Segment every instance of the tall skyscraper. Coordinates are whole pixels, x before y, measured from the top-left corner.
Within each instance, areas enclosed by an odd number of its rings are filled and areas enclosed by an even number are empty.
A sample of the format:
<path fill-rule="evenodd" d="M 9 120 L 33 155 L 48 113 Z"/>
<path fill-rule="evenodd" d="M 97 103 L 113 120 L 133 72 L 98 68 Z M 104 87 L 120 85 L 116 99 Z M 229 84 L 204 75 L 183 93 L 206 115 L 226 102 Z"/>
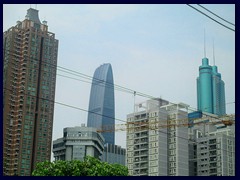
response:
<path fill-rule="evenodd" d="M 214 114 L 221 116 L 226 114 L 225 101 L 225 91 L 224 82 L 221 78 L 221 74 L 217 72 L 217 66 L 210 66 L 207 58 L 203 58 L 202 60 L 202 64 L 199 68 L 199 76 L 197 79 L 197 94 L 198 110 Z"/>
<path fill-rule="evenodd" d="M 3 175 L 30 175 L 37 163 L 41 161 L 50 160 L 51 154 L 52 133 L 54 110 L 54 105 L 56 78 L 56 71 L 58 48 L 58 40 L 55 39 L 55 34 L 48 31 L 47 21 L 40 22 L 38 15 L 38 10 L 31 8 L 27 10 L 26 18 L 22 21 L 17 21 L 17 25 L 8 29 L 3 34 L 3 59 L 4 63 L 3 72 Z"/>
<path fill-rule="evenodd" d="M 111 64 L 107 63 L 102 65 L 95 70 L 94 75 L 92 82 L 90 98 L 89 103 L 89 109 L 87 125 L 89 127 L 94 127 L 98 129 L 98 130 L 102 130 L 104 126 L 109 126 L 114 127 L 115 123 L 115 111 L 114 90 L 114 85 L 112 69 Z M 115 135 L 114 131 L 110 131 L 112 132 L 102 132 L 102 134 L 105 140 L 105 143 L 114 144 L 115 144 Z"/>

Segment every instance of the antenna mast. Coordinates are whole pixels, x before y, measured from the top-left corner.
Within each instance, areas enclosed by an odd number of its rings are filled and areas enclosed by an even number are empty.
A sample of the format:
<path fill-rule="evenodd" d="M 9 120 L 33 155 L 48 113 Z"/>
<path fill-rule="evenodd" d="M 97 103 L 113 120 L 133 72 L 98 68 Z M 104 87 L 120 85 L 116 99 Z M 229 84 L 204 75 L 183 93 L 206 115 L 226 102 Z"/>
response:
<path fill-rule="evenodd" d="M 214 38 L 213 40 L 213 64 L 215 67 L 215 58 L 214 45 Z"/>
<path fill-rule="evenodd" d="M 133 96 L 134 94 L 134 116 L 135 116 L 135 102 L 136 104 L 135 99 L 136 95 L 136 91 L 135 90 Z M 135 117 L 134 117 L 134 118 L 135 118 Z"/>
<path fill-rule="evenodd" d="M 204 56 L 206 59 L 206 51 L 205 38 L 205 28 L 204 30 Z"/>

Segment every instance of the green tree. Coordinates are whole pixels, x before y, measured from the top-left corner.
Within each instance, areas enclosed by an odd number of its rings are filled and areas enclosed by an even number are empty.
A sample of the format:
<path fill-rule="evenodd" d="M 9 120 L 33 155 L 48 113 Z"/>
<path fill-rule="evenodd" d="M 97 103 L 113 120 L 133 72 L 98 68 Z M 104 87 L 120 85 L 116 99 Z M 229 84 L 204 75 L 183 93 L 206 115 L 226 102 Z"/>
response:
<path fill-rule="evenodd" d="M 124 166 L 119 164 L 110 164 L 105 162 L 101 162 L 101 161 L 95 158 L 90 156 L 86 156 L 83 161 L 78 160 L 66 161 L 60 161 L 62 160 L 51 162 L 47 161 L 38 163 L 35 170 L 33 171 L 32 175 L 35 176 L 126 176 L 128 175 L 128 171 L 127 167 Z"/>

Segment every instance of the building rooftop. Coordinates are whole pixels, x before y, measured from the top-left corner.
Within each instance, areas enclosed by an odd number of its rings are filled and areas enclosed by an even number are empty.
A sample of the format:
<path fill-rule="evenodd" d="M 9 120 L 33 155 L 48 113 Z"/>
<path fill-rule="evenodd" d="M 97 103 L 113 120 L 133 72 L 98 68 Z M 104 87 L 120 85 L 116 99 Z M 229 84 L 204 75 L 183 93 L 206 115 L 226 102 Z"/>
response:
<path fill-rule="evenodd" d="M 27 11 L 26 19 L 28 19 L 39 24 L 41 24 L 40 19 L 39 21 L 38 10 L 31 8 L 30 7 Z"/>

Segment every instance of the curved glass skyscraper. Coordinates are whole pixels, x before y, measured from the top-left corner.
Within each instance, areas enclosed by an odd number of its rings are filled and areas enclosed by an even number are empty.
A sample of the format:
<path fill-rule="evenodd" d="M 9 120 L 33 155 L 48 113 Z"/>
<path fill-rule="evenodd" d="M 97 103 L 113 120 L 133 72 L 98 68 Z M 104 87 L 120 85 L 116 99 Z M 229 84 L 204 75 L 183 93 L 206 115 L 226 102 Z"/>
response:
<path fill-rule="evenodd" d="M 89 109 L 87 125 L 89 127 L 94 127 L 101 130 L 102 128 L 107 126 L 114 127 L 115 123 L 115 111 L 114 90 L 114 85 L 112 69 L 111 64 L 107 63 L 102 65 L 95 70 L 94 75 L 92 82 L 90 98 L 89 103 Z M 105 139 L 105 143 L 114 144 L 115 144 L 115 133 L 116 132 L 113 131 L 109 132 L 103 132 L 101 133 Z"/>

